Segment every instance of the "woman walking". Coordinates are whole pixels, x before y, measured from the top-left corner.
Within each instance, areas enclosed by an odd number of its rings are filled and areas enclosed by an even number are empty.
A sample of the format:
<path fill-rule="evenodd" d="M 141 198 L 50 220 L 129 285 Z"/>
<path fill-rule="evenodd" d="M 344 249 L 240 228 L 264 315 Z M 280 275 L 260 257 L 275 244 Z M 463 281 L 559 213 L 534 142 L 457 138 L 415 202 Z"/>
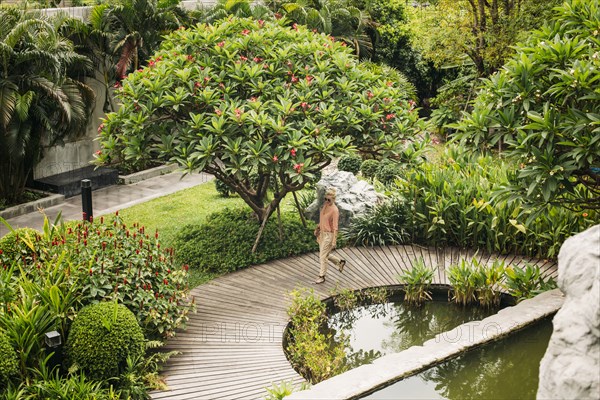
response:
<path fill-rule="evenodd" d="M 341 259 L 331 254 L 336 246 L 337 235 L 338 231 L 339 211 L 335 203 L 336 193 L 335 188 L 329 188 L 325 194 L 325 202 L 320 212 L 320 217 L 319 224 L 314 232 L 318 242 L 320 251 L 319 255 L 320 263 L 320 269 L 319 276 L 314 283 L 319 284 L 325 282 L 325 278 L 328 267 L 328 262 L 330 261 L 337 265 L 340 272 L 342 272 L 346 263 L 344 259 Z"/>

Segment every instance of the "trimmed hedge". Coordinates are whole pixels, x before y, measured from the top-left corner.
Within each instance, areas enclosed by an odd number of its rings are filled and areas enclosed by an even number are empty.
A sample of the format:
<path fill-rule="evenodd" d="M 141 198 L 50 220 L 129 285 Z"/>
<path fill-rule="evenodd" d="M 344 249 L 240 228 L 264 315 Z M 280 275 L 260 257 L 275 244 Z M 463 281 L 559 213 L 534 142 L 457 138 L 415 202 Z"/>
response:
<path fill-rule="evenodd" d="M 215 188 L 221 197 L 229 197 L 231 194 L 231 190 L 227 184 L 220 180 L 219 179 L 215 179 Z"/>
<path fill-rule="evenodd" d="M 253 264 L 259 264 L 270 260 L 292 256 L 318 250 L 318 245 L 313 234 L 315 224 L 309 221 L 309 228 L 304 228 L 297 214 L 282 214 L 282 222 L 284 234 L 284 240 L 280 242 L 277 218 L 274 214 L 268 222 L 264 230 L 256 253 L 252 254 L 251 250 L 259 229 L 259 225 L 249 209 L 226 209 L 209 216 L 204 224 L 184 226 L 178 233 L 175 240 L 175 246 L 178 261 L 207 272 L 228 272 L 238 270 Z"/>
<path fill-rule="evenodd" d="M 119 376 L 126 365 L 127 356 L 134 358 L 144 355 L 145 339 L 140 326 L 134 314 L 123 305 L 112 302 L 102 302 L 85 307 L 81 310 L 73 322 L 67 341 L 67 352 L 70 362 L 79 366 L 91 379 L 106 379 Z"/>
<path fill-rule="evenodd" d="M 6 334 L 0 331 L 0 388 L 4 388 L 11 377 L 17 374 L 18 370 L 18 362 L 17 355 L 14 349 L 11 345 Z"/>
<path fill-rule="evenodd" d="M 363 162 L 360 167 L 360 171 L 361 171 L 363 177 L 367 178 L 371 178 L 375 177 L 376 174 L 380 167 L 380 161 L 373 159 L 368 159 Z"/>
<path fill-rule="evenodd" d="M 382 183 L 387 185 L 393 183 L 396 178 L 401 175 L 402 171 L 401 165 L 393 161 L 389 160 L 386 160 L 382 162 L 381 161 L 380 166 L 375 175 L 378 180 Z"/>
<path fill-rule="evenodd" d="M 350 155 L 346 155 L 341 157 L 337 164 L 338 170 L 343 171 L 351 172 L 356 175 L 360 170 L 362 162 L 362 158 L 357 155 L 352 154 Z"/>

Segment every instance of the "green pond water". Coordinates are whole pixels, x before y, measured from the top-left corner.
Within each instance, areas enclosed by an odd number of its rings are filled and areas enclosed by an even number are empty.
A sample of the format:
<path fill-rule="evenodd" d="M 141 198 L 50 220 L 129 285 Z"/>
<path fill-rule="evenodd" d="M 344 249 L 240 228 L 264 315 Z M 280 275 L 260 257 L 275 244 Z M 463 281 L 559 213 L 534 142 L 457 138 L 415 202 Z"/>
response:
<path fill-rule="evenodd" d="M 442 300 L 426 302 L 422 307 L 405 306 L 401 300 L 385 304 L 377 304 L 360 306 L 349 311 L 343 311 L 329 316 L 328 325 L 336 334 L 334 340 L 339 341 L 342 335 L 348 337 L 348 345 L 346 349 L 346 359 L 352 368 L 371 362 L 382 355 L 399 352 L 415 345 L 421 345 L 438 334 L 452 329 L 457 326 L 466 322 L 482 319 L 497 312 L 498 308 L 490 310 L 477 307 L 463 307 Z"/>
<path fill-rule="evenodd" d="M 521 399 L 535 399 L 538 385 L 539 364 L 548 345 L 552 330 L 552 320 L 548 319 L 491 344 L 470 351 L 456 358 L 447 361 L 414 376 L 402 380 L 363 398 L 368 399 L 480 399 Z"/>

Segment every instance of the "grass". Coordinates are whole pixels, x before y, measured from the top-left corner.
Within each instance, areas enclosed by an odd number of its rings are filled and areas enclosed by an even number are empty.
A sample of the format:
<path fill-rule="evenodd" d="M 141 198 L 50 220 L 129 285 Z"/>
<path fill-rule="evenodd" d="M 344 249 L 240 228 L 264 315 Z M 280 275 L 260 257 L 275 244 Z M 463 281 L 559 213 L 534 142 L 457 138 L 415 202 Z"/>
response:
<path fill-rule="evenodd" d="M 208 215 L 227 207 L 241 206 L 245 204 L 238 196 L 226 198 L 219 196 L 215 189 L 214 182 L 208 182 L 203 184 L 118 211 L 119 215 L 123 218 L 125 223 L 129 225 L 135 222 L 142 224 L 149 233 L 158 230 L 161 243 L 163 247 L 171 247 L 178 231 L 183 225 L 203 223 Z M 205 273 L 194 269 L 190 269 L 190 287 L 195 287 L 213 279 L 219 275 Z"/>
<path fill-rule="evenodd" d="M 127 208 L 119 211 L 119 215 L 123 218 L 128 225 L 134 222 L 138 222 L 145 226 L 148 232 L 153 232 L 158 229 L 162 246 L 171 247 L 174 241 L 175 235 L 182 226 L 190 224 L 198 224 L 203 223 L 208 215 L 227 207 L 241 206 L 245 204 L 239 197 L 224 198 L 218 195 L 214 186 L 214 182 L 208 182 L 203 184 Z"/>

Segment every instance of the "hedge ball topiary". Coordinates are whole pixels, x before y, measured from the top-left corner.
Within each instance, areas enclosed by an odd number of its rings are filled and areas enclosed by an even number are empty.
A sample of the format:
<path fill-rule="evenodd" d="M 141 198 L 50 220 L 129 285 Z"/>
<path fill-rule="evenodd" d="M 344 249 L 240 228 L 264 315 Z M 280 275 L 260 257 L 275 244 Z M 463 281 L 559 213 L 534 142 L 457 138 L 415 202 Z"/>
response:
<path fill-rule="evenodd" d="M 401 174 L 402 170 L 400 164 L 390 161 L 382 162 L 375 176 L 381 182 L 385 184 L 389 184 L 393 182 Z"/>
<path fill-rule="evenodd" d="M 357 155 L 352 154 L 350 155 L 346 155 L 341 157 L 337 164 L 338 170 L 343 171 L 351 172 L 356 175 L 360 170 L 361 165 L 362 161 L 361 157 Z"/>
<path fill-rule="evenodd" d="M 124 306 L 113 302 L 103 302 L 84 307 L 74 320 L 67 341 L 67 352 L 68 358 L 72 364 L 77 364 L 91 379 L 106 379 L 118 376 L 126 365 L 128 355 L 133 358 L 144 355 L 145 343 L 145 338 L 134 314 Z"/>
<path fill-rule="evenodd" d="M 18 362 L 17 355 L 14 349 L 11 345 L 6 334 L 4 332 L 0 332 L 0 388 L 5 386 L 9 379 L 13 376 L 17 374 L 18 370 Z"/>
<path fill-rule="evenodd" d="M 369 159 L 364 161 L 361 165 L 360 170 L 362 174 L 363 177 L 368 178 L 374 178 L 377 172 L 380 167 L 380 162 L 377 160 L 373 159 Z"/>

